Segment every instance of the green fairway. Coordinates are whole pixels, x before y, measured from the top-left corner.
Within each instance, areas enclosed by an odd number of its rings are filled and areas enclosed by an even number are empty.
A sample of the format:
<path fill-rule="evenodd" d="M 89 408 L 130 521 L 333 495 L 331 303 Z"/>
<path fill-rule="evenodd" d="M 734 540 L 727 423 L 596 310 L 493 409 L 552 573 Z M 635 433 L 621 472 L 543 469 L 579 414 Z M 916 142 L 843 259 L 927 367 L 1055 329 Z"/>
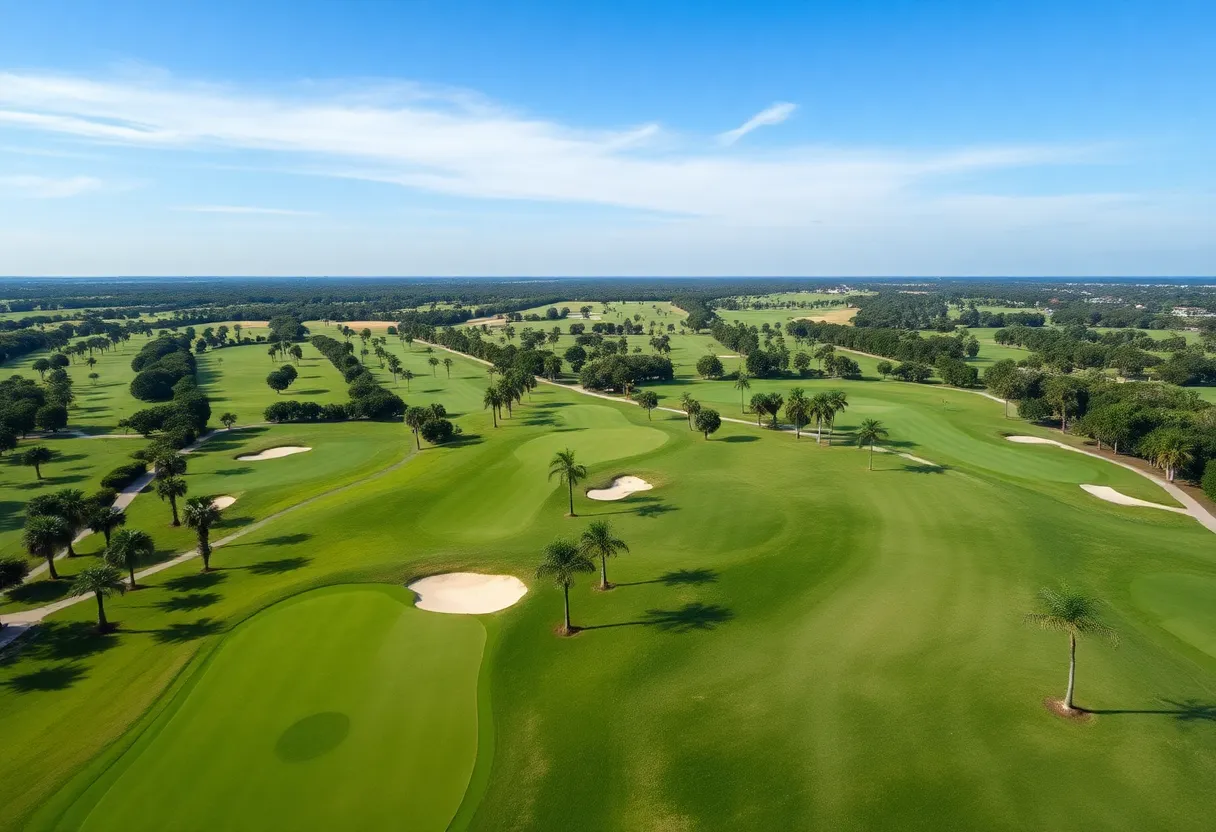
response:
<path fill-rule="evenodd" d="M 486 633 L 477 619 L 414 611 L 408 590 L 377 586 L 339 586 L 311 592 L 270 608 L 236 629 L 178 694 L 177 699 L 70 809 L 59 823 L 86 830 L 326 828 L 444 828 L 460 804 L 476 758 L 478 730 L 477 680 Z"/>

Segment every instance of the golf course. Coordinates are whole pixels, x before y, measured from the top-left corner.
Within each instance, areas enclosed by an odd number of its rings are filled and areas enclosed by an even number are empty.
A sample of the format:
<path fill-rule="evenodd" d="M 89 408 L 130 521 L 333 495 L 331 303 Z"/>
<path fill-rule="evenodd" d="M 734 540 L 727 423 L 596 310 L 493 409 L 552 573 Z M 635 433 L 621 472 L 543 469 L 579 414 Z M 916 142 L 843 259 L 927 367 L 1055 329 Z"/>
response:
<path fill-rule="evenodd" d="M 60 579 L 34 573 L 0 597 L 0 621 L 26 630 L 0 650 L 0 828 L 37 830 L 398 829 L 420 830 L 985 829 L 1209 830 L 1216 768 L 1216 536 L 1186 498 L 1146 465 L 1117 464 L 1049 421 L 1025 421 L 984 391 L 886 378 L 874 356 L 841 348 L 859 373 L 738 379 L 745 359 L 685 321 L 689 312 L 671 301 L 571 299 L 517 310 L 524 316 L 569 306 L 557 322 L 461 321 L 449 327 L 507 348 L 525 326 L 553 335 L 543 347 L 559 357 L 578 342 L 571 323 L 631 324 L 626 354 L 651 352 L 650 339 L 664 333 L 673 377 L 625 391 L 588 389 L 568 367 L 496 405 L 491 393 L 511 370 L 394 329 L 303 318 L 298 356 L 276 351 L 265 320 L 244 327 L 247 340 L 195 351 L 196 379 L 214 415 L 169 463 L 158 456 L 126 508 L 123 529 L 146 531 L 153 545 L 110 592 L 78 595 L 78 577 L 114 559 L 101 533 L 87 531 L 55 561 Z M 69 364 L 75 395 L 65 429 L 26 437 L 0 463 L 0 554 L 26 558 L 23 506 L 66 487 L 94 493 L 107 473 L 168 431 L 139 435 L 132 359 L 163 335 L 152 332 Z M 1037 627 L 1042 592 L 1080 592 L 1095 604 L 1094 627 L 1077 630 L 1075 707 L 1059 708 L 1069 677 L 1069 632 Z M 271 408 L 290 399 L 342 406 L 364 382 L 405 401 L 392 418 L 270 419 Z M 830 394 L 843 404 L 818 423 L 756 413 L 752 397 Z M 737 320 L 779 328 L 821 309 L 743 309 Z M 42 350 L 5 361 L 4 372 L 38 383 Z M 37 473 L 19 457 L 36 443 L 54 452 Z M 358 364 L 350 390 L 332 344 Z M 686 396 L 721 418 L 714 427 L 687 409 Z M 267 379 L 289 365 L 295 374 L 284 391 Z M 708 378 L 696 369 L 706 354 L 723 364 Z"/>

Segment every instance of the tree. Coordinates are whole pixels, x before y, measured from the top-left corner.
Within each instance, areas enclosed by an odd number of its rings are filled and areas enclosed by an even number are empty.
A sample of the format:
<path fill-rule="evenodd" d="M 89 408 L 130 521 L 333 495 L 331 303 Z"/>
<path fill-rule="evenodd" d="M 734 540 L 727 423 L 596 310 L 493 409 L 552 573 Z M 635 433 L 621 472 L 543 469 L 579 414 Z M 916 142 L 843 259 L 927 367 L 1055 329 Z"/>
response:
<path fill-rule="evenodd" d="M 21 464 L 28 467 L 33 467 L 36 473 L 36 479 L 42 480 L 41 470 L 41 466 L 49 463 L 54 458 L 54 452 L 44 446 L 33 446 L 25 451 L 20 457 Z"/>
<path fill-rule="evenodd" d="M 658 405 L 658 397 L 656 393 L 652 391 L 640 391 L 635 393 L 634 398 L 638 405 L 647 411 L 649 420 L 652 412 Z"/>
<path fill-rule="evenodd" d="M 390 373 L 393 377 L 395 386 L 398 382 L 398 378 L 403 368 L 401 360 L 398 356 L 391 354 L 387 356 L 387 365 Z"/>
<path fill-rule="evenodd" d="M 445 357 L 442 361 L 443 364 L 447 373 L 447 377 L 450 379 L 451 368 L 452 368 L 454 361 L 449 357 Z"/>
<path fill-rule="evenodd" d="M 152 461 L 154 470 L 157 477 L 162 478 L 169 476 L 180 476 L 186 473 L 188 464 L 187 457 L 170 446 L 156 447 Z"/>
<path fill-rule="evenodd" d="M 1064 709 L 1070 712 L 1074 710 L 1073 702 L 1076 661 L 1076 646 L 1078 635 L 1098 635 L 1117 645 L 1117 635 L 1113 629 L 1102 623 L 1098 616 L 1099 601 L 1062 585 L 1059 591 L 1045 588 L 1039 592 L 1039 610 L 1025 616 L 1027 622 L 1043 629 L 1066 632 L 1069 638 L 1069 668 L 1067 689 L 1062 704 Z"/>
<path fill-rule="evenodd" d="M 870 418 L 864 418 L 861 423 L 856 433 L 855 440 L 859 448 L 869 445 L 869 457 L 868 470 L 873 470 L 873 456 L 875 443 L 888 436 L 888 431 L 880 421 Z"/>
<path fill-rule="evenodd" d="M 278 394 L 287 389 L 295 381 L 295 376 L 284 373 L 283 370 L 290 368 L 290 365 L 286 365 L 278 370 L 271 372 L 266 378 L 267 385 Z"/>
<path fill-rule="evenodd" d="M 135 569 L 144 561 L 151 558 L 155 552 L 155 545 L 150 535 L 141 530 L 124 528 L 119 530 L 107 544 L 104 553 L 104 558 L 107 563 L 117 568 L 127 570 L 129 574 L 129 589 L 133 590 L 137 588 L 135 574 Z"/>
<path fill-rule="evenodd" d="M 98 630 L 104 632 L 109 628 L 105 614 L 104 599 L 115 593 L 124 594 L 127 588 L 118 569 L 106 563 L 86 567 L 78 573 L 71 587 L 71 595 L 79 595 L 94 594 L 97 602 L 98 612 Z"/>
<path fill-rule="evenodd" d="M 407 409 L 404 416 L 404 420 L 415 436 L 417 449 L 421 450 L 420 441 L 420 428 L 434 416 L 431 410 L 427 408 L 415 406 Z"/>
<path fill-rule="evenodd" d="M 54 562 L 55 555 L 71 540 L 72 534 L 67 523 L 60 517 L 52 515 L 32 515 L 27 518 L 23 531 L 22 542 L 25 549 L 31 556 L 43 558 L 46 562 L 51 579 L 59 579 Z"/>
<path fill-rule="evenodd" d="M 556 453 L 549 464 L 549 480 L 557 476 L 560 482 L 568 485 L 569 501 L 569 516 L 574 517 L 575 515 L 573 504 L 573 488 L 576 483 L 586 478 L 587 470 L 584 466 L 576 462 L 574 451 L 568 448 Z"/>
<path fill-rule="evenodd" d="M 1012 359 L 1004 359 L 993 363 L 983 374 L 983 384 L 1004 402 L 1004 415 L 1008 419 L 1008 407 L 1010 399 L 1020 399 L 1026 394 L 1027 386 L 1024 374 Z"/>
<path fill-rule="evenodd" d="M 93 531 L 102 533 L 107 547 L 110 543 L 113 530 L 125 525 L 128 516 L 120 509 L 115 509 L 108 501 L 94 500 L 90 504 L 85 519 L 85 525 Z"/>
<path fill-rule="evenodd" d="M 407 394 L 410 390 L 410 381 L 417 376 L 408 368 L 401 371 L 401 377 L 406 381 L 407 385 Z"/>
<path fill-rule="evenodd" d="M 810 401 L 802 388 L 792 388 L 785 406 L 787 417 L 796 428 L 796 438 L 800 438 L 800 429 L 810 421 Z"/>
<path fill-rule="evenodd" d="M 546 545 L 543 551 L 543 559 L 536 571 L 537 580 L 551 580 L 563 590 L 564 604 L 564 614 L 561 634 L 570 635 L 575 631 L 570 621 L 569 591 L 578 573 L 593 573 L 595 569 L 594 562 L 572 541 L 558 539 Z"/>
<path fill-rule="evenodd" d="M 230 412 L 226 412 L 221 415 L 219 420 L 224 426 L 226 430 L 230 430 L 238 420 L 238 418 L 236 414 Z"/>
<path fill-rule="evenodd" d="M 432 356 L 427 359 L 427 363 L 432 367 L 433 375 L 437 375 L 437 368 L 440 363 L 439 359 L 433 356 Z"/>
<path fill-rule="evenodd" d="M 750 375 L 745 371 L 741 369 L 737 372 L 734 387 L 740 391 L 741 401 L 741 411 L 745 413 L 746 409 L 744 405 L 744 397 L 745 393 L 750 387 Z"/>
<path fill-rule="evenodd" d="M 793 357 L 793 366 L 800 376 L 806 374 L 810 367 L 811 358 L 807 353 L 800 351 Z"/>
<path fill-rule="evenodd" d="M 18 444 L 16 432 L 7 427 L 0 425 L 0 457 L 6 452 L 15 450 Z"/>
<path fill-rule="evenodd" d="M 32 367 L 40 376 L 40 380 L 45 380 L 45 374 L 52 366 L 49 360 L 45 358 L 39 358 L 33 362 Z"/>
<path fill-rule="evenodd" d="M 30 569 L 28 561 L 20 556 L 0 559 L 0 592 L 22 584 L 29 573 Z M 0 629 L 5 625 L 0 621 Z"/>
<path fill-rule="evenodd" d="M 1068 416 L 1080 409 L 1081 397 L 1084 386 L 1080 379 L 1067 375 L 1051 375 L 1043 385 L 1044 399 L 1052 408 L 1054 413 L 1060 418 L 1061 431 L 1067 431 Z"/>
<path fill-rule="evenodd" d="M 876 368 L 877 372 L 882 376 L 884 380 L 891 375 L 893 368 L 892 362 L 885 360 L 877 361 Z"/>
<path fill-rule="evenodd" d="M 97 372 L 90 372 L 87 376 L 95 387 L 97 381 L 100 377 L 100 374 Z"/>
<path fill-rule="evenodd" d="M 686 392 L 681 395 L 680 403 L 682 408 L 686 414 L 690 431 L 693 427 L 692 421 L 695 414 L 694 410 L 699 410 L 700 406 L 696 399 L 694 399 L 690 393 Z"/>
<path fill-rule="evenodd" d="M 426 439 L 431 445 L 441 445 L 446 443 L 460 432 L 451 421 L 436 416 L 431 418 L 422 425 L 419 431 L 421 438 Z"/>
<path fill-rule="evenodd" d="M 215 505 L 213 496 L 196 496 L 187 500 L 184 511 L 184 518 L 188 527 L 195 530 L 197 542 L 197 550 L 203 561 L 203 572 L 211 571 L 209 563 L 212 550 L 209 540 L 210 529 L 222 518 L 221 510 Z"/>
<path fill-rule="evenodd" d="M 826 422 L 828 426 L 828 443 L 831 444 L 834 422 L 837 415 L 847 409 L 848 405 L 847 396 L 843 391 L 836 390 L 834 391 L 828 391 L 825 395 L 828 408 Z"/>
<path fill-rule="evenodd" d="M 721 427 L 721 418 L 717 411 L 709 408 L 703 408 L 697 412 L 694 420 L 697 430 L 703 433 L 707 441 L 711 434 L 716 432 Z"/>
<path fill-rule="evenodd" d="M 614 536 L 613 529 L 607 521 L 593 521 L 583 532 L 580 538 L 579 547 L 582 553 L 591 558 L 599 557 L 601 564 L 601 582 L 600 589 L 605 591 L 611 588 L 606 575 L 606 562 L 607 558 L 629 550 L 628 545 L 622 540 Z"/>
<path fill-rule="evenodd" d="M 176 475 L 170 475 L 166 477 L 157 479 L 156 492 L 160 499 L 169 502 L 171 509 L 173 526 L 181 526 L 177 509 L 177 499 L 186 495 L 189 487 L 184 479 Z"/>
<path fill-rule="evenodd" d="M 715 355 L 711 354 L 707 354 L 698 359 L 696 365 L 696 369 L 699 375 L 707 379 L 713 379 L 718 378 L 724 373 L 724 368 L 719 358 Z"/>
<path fill-rule="evenodd" d="M 292 345 L 289 349 L 289 353 L 297 364 L 303 357 L 303 352 L 301 347 L 298 345 Z"/>
<path fill-rule="evenodd" d="M 1148 458 L 1158 467 L 1166 472 L 1167 481 L 1173 482 L 1178 469 L 1187 466 L 1193 459 L 1194 445 L 1184 432 L 1177 428 L 1159 428 L 1148 435 L 1140 443 L 1139 452 Z"/>

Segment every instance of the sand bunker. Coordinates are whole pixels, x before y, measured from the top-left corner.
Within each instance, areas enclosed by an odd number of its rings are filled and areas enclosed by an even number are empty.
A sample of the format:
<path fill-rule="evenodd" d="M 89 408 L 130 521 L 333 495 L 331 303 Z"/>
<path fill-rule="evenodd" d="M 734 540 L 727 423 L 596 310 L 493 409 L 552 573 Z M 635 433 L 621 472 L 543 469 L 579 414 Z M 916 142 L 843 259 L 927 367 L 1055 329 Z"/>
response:
<path fill-rule="evenodd" d="M 305 452 L 312 450 L 310 447 L 296 446 L 281 446 L 262 451 L 256 454 L 239 456 L 235 459 L 239 461 L 263 461 Z"/>
<path fill-rule="evenodd" d="M 1189 513 L 1183 508 L 1169 506 L 1128 496 L 1108 486 L 1082 484 L 1080 487 L 1095 497 L 1113 503 L 1126 506 L 1154 508 L 1184 514 Z"/>
<path fill-rule="evenodd" d="M 1063 446 L 1063 443 L 1051 439 L 1033 436 L 1015 435 L 1005 437 L 1009 441 L 1022 444 L 1039 444 Z"/>
<path fill-rule="evenodd" d="M 481 614 L 495 612 L 514 605 L 526 594 L 527 588 L 517 577 L 506 575 L 489 575 L 473 573 L 449 573 L 423 578 L 406 586 L 418 596 L 417 608 L 429 611 L 454 614 Z"/>
<path fill-rule="evenodd" d="M 236 498 L 232 496 L 224 495 L 215 497 L 212 501 L 212 505 L 218 510 L 222 510 L 232 505 L 236 502 Z"/>
<path fill-rule="evenodd" d="M 652 489 L 653 485 L 635 476 L 625 476 L 614 479 L 610 487 L 605 489 L 593 489 L 586 492 L 587 497 L 594 500 L 607 501 L 613 501 L 623 499 L 633 493 Z"/>

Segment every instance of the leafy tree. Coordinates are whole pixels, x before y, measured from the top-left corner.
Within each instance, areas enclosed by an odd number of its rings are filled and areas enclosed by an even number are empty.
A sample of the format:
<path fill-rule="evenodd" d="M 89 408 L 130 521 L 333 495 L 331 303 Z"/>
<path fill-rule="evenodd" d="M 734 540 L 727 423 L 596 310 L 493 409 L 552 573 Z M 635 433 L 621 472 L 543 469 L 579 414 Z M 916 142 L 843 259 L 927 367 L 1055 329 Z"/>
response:
<path fill-rule="evenodd" d="M 885 379 L 890 376 L 893 370 L 893 366 L 891 362 L 886 360 L 877 361 L 876 368 L 877 372 Z"/>
<path fill-rule="evenodd" d="M 203 561 L 203 572 L 211 571 L 209 563 L 212 550 L 209 539 L 210 528 L 221 520 L 221 510 L 215 505 L 213 496 L 196 496 L 187 500 L 184 511 L 184 517 L 188 527 L 195 530 L 197 541 L 197 550 Z"/>
<path fill-rule="evenodd" d="M 100 377 L 100 374 L 97 372 L 90 372 L 87 376 L 95 387 L 97 381 Z"/>
<path fill-rule="evenodd" d="M 437 368 L 440 363 L 439 359 L 433 356 L 432 356 L 427 359 L 427 363 L 432 367 L 433 375 L 437 375 Z"/>
<path fill-rule="evenodd" d="M 25 549 L 31 556 L 42 558 L 46 561 L 51 579 L 59 579 L 54 562 L 54 558 L 60 549 L 66 546 L 71 539 L 72 533 L 67 523 L 60 517 L 52 515 L 29 515 L 23 530 L 22 542 Z"/>
<path fill-rule="evenodd" d="M 0 457 L 6 452 L 15 450 L 18 444 L 16 433 L 7 427 L 0 425 Z"/>
<path fill-rule="evenodd" d="M 1027 385 L 1024 373 L 1017 366 L 1015 362 L 1009 359 L 1003 359 L 992 364 L 985 372 L 983 376 L 983 384 L 1004 402 L 1004 414 L 1007 419 L 1009 400 L 1019 400 L 1024 397 L 1027 391 Z"/>
<path fill-rule="evenodd" d="M 91 500 L 85 519 L 85 524 L 95 532 L 99 532 L 103 534 L 107 547 L 110 543 L 113 531 L 125 525 L 127 518 L 126 513 L 119 509 L 115 509 L 108 500 Z"/>
<path fill-rule="evenodd" d="M 745 413 L 746 409 L 744 402 L 744 397 L 745 393 L 750 387 L 750 375 L 742 369 L 737 372 L 734 387 L 740 391 L 741 401 L 741 411 Z"/>
<path fill-rule="evenodd" d="M 1165 427 L 1154 430 L 1140 442 L 1140 452 L 1154 464 L 1166 472 L 1167 481 L 1173 482 L 1178 469 L 1187 466 L 1194 458 L 1194 444 L 1180 428 Z"/>
<path fill-rule="evenodd" d="M 230 412 L 226 412 L 220 416 L 220 422 L 224 425 L 225 429 L 230 430 L 238 420 L 238 418 L 236 414 Z"/>
<path fill-rule="evenodd" d="M 441 361 L 445 367 L 447 374 L 448 379 L 450 379 L 451 368 L 454 362 L 450 357 L 446 357 Z"/>
<path fill-rule="evenodd" d="M 1202 491 L 1211 499 L 1216 500 L 1216 459 L 1209 459 L 1205 465 L 1201 481 Z"/>
<path fill-rule="evenodd" d="M 1043 399 L 1052 407 L 1053 413 L 1059 417 L 1062 431 L 1066 431 L 1069 416 L 1077 412 L 1081 406 L 1081 397 L 1084 391 L 1084 383 L 1079 379 L 1069 375 L 1051 375 L 1043 385 Z"/>
<path fill-rule="evenodd" d="M 0 592 L 22 584 L 29 573 L 30 569 L 28 561 L 21 557 L 9 557 L 0 559 Z M 4 622 L 0 622 L 1 629 Z"/>
<path fill-rule="evenodd" d="M 578 573 L 593 573 L 595 569 L 594 562 L 572 541 L 558 539 L 546 545 L 543 551 L 543 559 L 536 572 L 536 577 L 540 580 L 551 580 L 563 590 L 564 610 L 562 635 L 570 635 L 575 631 L 570 621 L 569 591 Z"/>
<path fill-rule="evenodd" d="M 295 379 L 283 373 L 281 367 L 280 370 L 272 371 L 266 378 L 267 385 L 278 394 L 289 388 Z"/>
<path fill-rule="evenodd" d="M 41 466 L 49 463 L 54 458 L 54 452 L 44 446 L 33 446 L 25 451 L 20 457 L 21 464 L 28 467 L 33 467 L 36 473 L 36 478 L 42 480 Z"/>
<path fill-rule="evenodd" d="M 574 451 L 568 448 L 556 453 L 549 463 L 549 480 L 558 477 L 560 482 L 568 485 L 569 503 L 569 516 L 574 517 L 575 515 L 573 504 L 573 488 L 576 483 L 586 478 L 588 470 L 582 465 L 577 463 Z"/>
<path fill-rule="evenodd" d="M 151 558 L 155 552 L 155 545 L 150 535 L 141 530 L 124 528 L 119 530 L 107 544 L 104 553 L 104 560 L 114 567 L 127 570 L 129 574 L 129 589 L 133 590 L 137 588 L 135 574 L 135 569 L 143 562 Z"/>
<path fill-rule="evenodd" d="M 652 391 L 641 391 L 635 393 L 634 398 L 638 405 L 644 409 L 648 415 L 649 420 L 652 412 L 658 405 L 658 397 L 656 393 Z"/>
<path fill-rule="evenodd" d="M 856 442 L 859 448 L 869 445 L 869 455 L 868 470 L 873 470 L 873 456 L 875 444 L 888 435 L 888 431 L 880 421 L 870 418 L 864 418 L 860 424 L 855 437 Z"/>
<path fill-rule="evenodd" d="M 415 406 L 407 409 L 405 413 L 404 420 L 415 436 L 417 449 L 421 450 L 420 439 L 420 431 L 423 425 L 433 418 L 433 414 L 431 410 L 427 408 Z"/>
<path fill-rule="evenodd" d="M 52 366 L 49 360 L 45 358 L 39 358 L 33 362 L 32 369 L 39 373 L 40 380 L 45 380 L 45 374 Z"/>
<path fill-rule="evenodd" d="M 721 426 L 721 418 L 717 411 L 709 408 L 700 408 L 694 418 L 694 422 L 698 431 L 702 432 L 707 441 L 711 434 L 715 433 Z"/>
<path fill-rule="evenodd" d="M 601 563 L 601 590 L 607 590 L 611 588 L 606 575 L 606 562 L 607 558 L 629 550 L 628 545 L 622 540 L 616 537 L 610 524 L 605 521 L 593 521 L 583 532 L 580 538 L 579 547 L 582 553 L 591 558 L 599 558 Z"/>
<path fill-rule="evenodd" d="M 805 352 L 800 351 L 796 353 L 793 359 L 793 366 L 800 376 L 806 374 L 810 367 L 811 357 Z"/>
<path fill-rule="evenodd" d="M 721 377 L 724 371 L 722 363 L 716 355 L 711 354 L 707 354 L 698 359 L 696 363 L 696 370 L 701 377 L 708 379 L 713 379 Z"/>
<path fill-rule="evenodd" d="M 795 427 L 796 431 L 796 438 L 800 438 L 801 429 L 810 421 L 810 400 L 806 395 L 804 390 L 798 387 L 791 389 L 788 399 L 785 404 L 786 416 Z"/>
<path fill-rule="evenodd" d="M 127 588 L 118 569 L 106 563 L 86 567 L 77 574 L 71 588 L 71 595 L 85 595 L 91 593 L 95 595 L 98 609 L 98 629 L 103 632 L 109 628 L 105 613 L 104 599 L 115 593 L 122 594 L 126 592 Z"/>
<path fill-rule="evenodd" d="M 419 431 L 421 438 L 426 439 L 431 445 L 440 445 L 448 442 L 460 432 L 451 421 L 443 418 L 433 417 L 423 424 Z"/>
<path fill-rule="evenodd" d="M 1076 663 L 1076 646 L 1078 635 L 1096 635 L 1107 639 L 1113 644 L 1117 644 L 1117 634 L 1101 621 L 1098 615 L 1098 601 L 1063 585 L 1059 591 L 1045 588 L 1039 593 L 1039 610 L 1026 616 L 1027 623 L 1038 626 L 1043 629 L 1066 632 L 1069 638 L 1069 668 L 1067 689 L 1062 703 L 1065 710 L 1074 711 L 1073 699 Z"/>
<path fill-rule="evenodd" d="M 176 475 L 171 475 L 157 479 L 156 492 L 162 501 L 168 501 L 171 508 L 173 526 L 181 526 L 177 508 L 177 500 L 185 496 L 188 490 L 188 485 L 184 479 Z"/>

